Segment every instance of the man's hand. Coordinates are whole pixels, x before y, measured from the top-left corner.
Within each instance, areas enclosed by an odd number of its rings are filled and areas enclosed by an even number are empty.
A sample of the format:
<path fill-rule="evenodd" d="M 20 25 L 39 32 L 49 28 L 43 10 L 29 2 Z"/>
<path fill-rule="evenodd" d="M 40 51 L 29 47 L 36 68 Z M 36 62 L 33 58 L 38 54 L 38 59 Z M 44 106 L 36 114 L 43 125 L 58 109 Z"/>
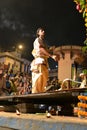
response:
<path fill-rule="evenodd" d="M 50 57 L 56 61 L 56 57 L 57 59 L 56 55 L 53 55 Z"/>
<path fill-rule="evenodd" d="M 60 56 L 58 55 L 53 55 L 50 57 L 56 61 L 58 61 L 60 58 Z"/>
<path fill-rule="evenodd" d="M 55 46 L 51 46 L 49 49 L 49 51 L 53 51 L 55 48 Z"/>

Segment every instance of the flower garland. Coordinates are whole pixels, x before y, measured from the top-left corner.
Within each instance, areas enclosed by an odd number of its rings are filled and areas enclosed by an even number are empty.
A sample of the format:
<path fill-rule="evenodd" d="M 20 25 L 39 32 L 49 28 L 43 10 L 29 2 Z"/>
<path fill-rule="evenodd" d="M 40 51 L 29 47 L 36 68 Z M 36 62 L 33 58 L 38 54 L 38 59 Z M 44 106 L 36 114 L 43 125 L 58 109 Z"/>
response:
<path fill-rule="evenodd" d="M 78 107 L 87 108 L 87 104 L 85 103 L 83 103 L 79 102 L 78 105 Z"/>
<path fill-rule="evenodd" d="M 79 110 L 78 113 L 79 118 L 81 116 L 87 116 L 87 112 Z"/>
<path fill-rule="evenodd" d="M 78 117 L 87 117 L 87 111 L 86 113 L 87 105 L 85 102 L 87 101 L 87 96 L 79 95 L 78 98 L 81 102 L 77 102 L 79 103 L 77 104 L 79 109 L 78 110 Z"/>
<path fill-rule="evenodd" d="M 80 100 L 87 100 L 87 96 L 85 96 L 79 95 L 78 98 Z"/>
<path fill-rule="evenodd" d="M 87 0 L 74 0 L 74 1 L 76 4 L 76 9 L 80 12 L 78 13 L 83 13 L 83 19 L 87 14 L 86 15 L 87 12 L 87 8 L 86 4 Z"/>
<path fill-rule="evenodd" d="M 84 42 L 85 45 L 87 45 L 87 0 L 74 0 L 74 1 L 76 4 L 76 10 L 78 10 L 80 14 L 81 12 L 82 14 L 82 15 L 84 19 L 84 23 L 86 28 L 86 40 Z M 85 49 L 85 48 L 84 47 L 84 49 Z"/>

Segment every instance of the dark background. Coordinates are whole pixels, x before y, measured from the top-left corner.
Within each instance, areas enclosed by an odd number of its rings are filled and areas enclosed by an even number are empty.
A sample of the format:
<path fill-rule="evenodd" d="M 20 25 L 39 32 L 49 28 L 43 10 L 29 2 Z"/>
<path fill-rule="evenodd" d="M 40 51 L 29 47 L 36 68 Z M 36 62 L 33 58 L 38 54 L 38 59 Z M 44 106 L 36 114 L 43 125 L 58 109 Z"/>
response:
<path fill-rule="evenodd" d="M 57 46 L 64 45 L 81 45 L 85 44 L 83 43 L 85 39 L 85 31 L 84 20 L 81 13 L 79 13 L 76 9 L 76 4 L 72 1 L 74 0 L 0 0 L 0 49 L 5 51 L 9 51 L 15 48 L 18 44 L 22 43 L 24 47 L 23 54 L 23 56 L 30 60 L 34 59 L 33 58 L 31 54 L 32 49 L 32 45 L 34 40 L 36 36 L 36 31 L 38 27 L 44 27 L 46 32 L 46 38 L 47 42 L 50 46 L 53 45 Z"/>

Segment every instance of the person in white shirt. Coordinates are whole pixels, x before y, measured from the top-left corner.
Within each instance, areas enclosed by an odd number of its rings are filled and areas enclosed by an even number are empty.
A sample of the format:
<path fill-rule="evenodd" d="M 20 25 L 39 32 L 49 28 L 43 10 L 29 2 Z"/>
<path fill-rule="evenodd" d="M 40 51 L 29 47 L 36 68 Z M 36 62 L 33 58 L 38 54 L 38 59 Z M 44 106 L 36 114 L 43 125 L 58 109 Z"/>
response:
<path fill-rule="evenodd" d="M 50 57 L 54 59 L 55 60 L 57 59 L 56 55 L 52 55 L 50 54 L 44 39 L 45 33 L 44 29 L 42 28 L 38 28 L 36 34 L 37 34 L 37 38 L 35 40 L 33 44 L 33 49 L 32 54 L 34 57 L 34 59 L 31 64 L 32 78 L 32 93 L 38 93 L 45 92 L 45 88 L 47 83 L 48 77 L 48 66 L 49 68 L 48 63 L 48 58 L 50 58 Z"/>
<path fill-rule="evenodd" d="M 80 87 L 81 88 L 85 88 L 86 86 L 86 75 L 84 73 L 80 73 L 80 76 L 82 81 Z"/>

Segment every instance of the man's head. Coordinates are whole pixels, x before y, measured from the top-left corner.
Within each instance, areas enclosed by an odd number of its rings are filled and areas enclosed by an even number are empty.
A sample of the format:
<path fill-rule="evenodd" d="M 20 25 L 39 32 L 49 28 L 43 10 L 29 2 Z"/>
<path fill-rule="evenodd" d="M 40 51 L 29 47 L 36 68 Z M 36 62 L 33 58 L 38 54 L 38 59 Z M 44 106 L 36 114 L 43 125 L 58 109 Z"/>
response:
<path fill-rule="evenodd" d="M 38 37 L 41 36 L 39 35 L 44 36 L 45 33 L 44 29 L 40 27 L 41 28 L 38 28 L 36 32 L 36 36 Z"/>
<path fill-rule="evenodd" d="M 86 75 L 84 73 L 80 73 L 79 77 L 80 76 L 82 78 Z"/>

